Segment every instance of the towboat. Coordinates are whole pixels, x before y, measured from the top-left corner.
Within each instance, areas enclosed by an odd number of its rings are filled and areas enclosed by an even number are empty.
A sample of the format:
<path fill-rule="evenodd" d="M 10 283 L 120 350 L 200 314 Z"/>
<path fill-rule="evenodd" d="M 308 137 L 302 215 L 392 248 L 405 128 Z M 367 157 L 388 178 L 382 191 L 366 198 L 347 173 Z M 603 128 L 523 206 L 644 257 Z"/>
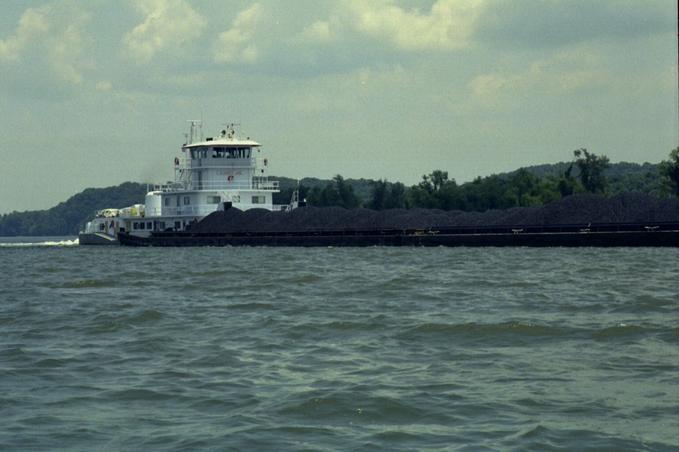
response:
<path fill-rule="evenodd" d="M 227 124 L 216 137 L 203 137 L 201 121 L 192 120 L 184 143 L 181 148 L 181 156 L 174 157 L 174 180 L 161 185 L 149 186 L 144 203 L 122 208 L 101 209 L 79 234 L 79 244 L 84 245 L 118 245 L 117 233 L 126 233 L 133 236 L 146 237 L 155 232 L 179 232 L 187 230 L 190 226 L 212 212 L 231 206 L 243 210 L 258 208 L 272 211 L 294 209 L 297 204 L 296 197 L 287 205 L 273 205 L 273 194 L 279 192 L 279 182 L 268 178 L 269 159 L 261 153 L 261 144 L 247 137 L 241 138 L 237 124 Z"/>

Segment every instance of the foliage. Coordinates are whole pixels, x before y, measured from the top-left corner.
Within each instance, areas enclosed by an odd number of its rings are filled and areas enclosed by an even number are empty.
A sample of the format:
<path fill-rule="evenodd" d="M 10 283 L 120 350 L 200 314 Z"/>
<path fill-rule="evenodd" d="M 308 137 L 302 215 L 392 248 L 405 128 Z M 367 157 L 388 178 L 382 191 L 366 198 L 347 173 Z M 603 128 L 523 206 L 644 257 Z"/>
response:
<path fill-rule="evenodd" d="M 310 177 L 306 177 L 301 179 L 296 179 L 284 177 L 272 176 L 272 179 L 279 181 L 280 192 L 273 195 L 273 204 L 288 204 L 295 189 L 300 189 L 300 199 L 308 198 L 310 193 L 316 188 L 322 190 L 326 185 L 333 181 Z M 372 184 L 374 181 L 366 179 L 354 179 L 348 178 L 343 181 L 352 187 L 354 194 L 358 197 L 361 204 L 365 203 L 371 197 Z"/>
<path fill-rule="evenodd" d="M 431 174 L 422 176 L 422 181 L 416 186 L 411 187 L 407 194 L 407 206 L 412 207 L 433 208 L 449 210 L 456 204 L 458 191 L 457 190 L 457 185 L 454 179 L 449 179 L 447 171 L 435 170 Z"/>
<path fill-rule="evenodd" d="M 508 208 L 519 206 L 535 206 L 554 201 L 586 190 L 580 182 L 580 170 L 575 161 L 526 167 L 512 172 L 477 178 L 470 182 L 459 184 L 450 178 L 447 172 L 438 170 L 423 176 L 421 182 L 411 187 L 406 187 L 399 183 L 361 179 L 345 179 L 346 183 L 352 186 L 362 205 L 369 208 L 380 209 L 392 208 L 383 205 L 387 190 L 403 190 L 402 203 L 395 203 L 395 208 L 404 207 L 411 208 L 416 207 L 449 210 L 478 211 Z M 606 193 L 611 196 L 627 192 L 637 192 L 660 196 L 663 189 L 662 181 L 657 164 L 620 162 L 605 167 L 603 174 L 606 180 Z M 299 181 L 300 186 L 323 189 L 330 181 L 313 178 L 304 178 Z M 291 179 L 279 178 L 281 182 L 281 192 L 292 186 L 296 186 L 297 182 Z M 292 189 L 279 198 L 275 203 L 288 203 L 292 191 Z"/>
<path fill-rule="evenodd" d="M 431 208 L 446 210 L 481 211 L 492 209 L 503 209 L 521 206 L 537 206 L 560 198 L 557 181 L 553 178 L 538 178 L 525 169 L 516 172 L 509 176 L 494 175 L 483 178 L 479 177 L 470 183 L 457 185 L 454 180 L 448 180 L 447 173 L 439 171 L 434 171 L 429 175 L 423 176 L 423 180 L 418 185 L 411 187 L 407 193 L 408 207 Z"/>
<path fill-rule="evenodd" d="M 366 204 L 369 209 L 379 210 L 401 208 L 405 208 L 405 196 L 406 188 L 401 182 L 390 183 L 386 180 L 372 181 L 372 191 L 370 201 Z"/>
<path fill-rule="evenodd" d="M 341 175 L 336 175 L 333 180 L 328 182 L 323 188 L 317 186 L 312 188 L 308 194 L 307 201 L 312 205 L 321 207 L 328 206 L 338 206 L 346 208 L 355 208 L 361 206 L 361 200 L 355 194 L 351 185 L 347 183 Z"/>
<path fill-rule="evenodd" d="M 586 191 L 593 193 L 605 193 L 607 183 L 604 171 L 609 165 L 609 159 L 605 156 L 598 156 L 593 153 L 589 153 L 585 148 L 574 151 L 575 163 L 578 167 L 580 171 L 580 180 Z"/>
<path fill-rule="evenodd" d="M 675 196 L 679 196 L 679 148 L 676 148 L 670 152 L 669 159 L 661 162 L 660 167 L 660 172 L 665 179 L 665 183 L 669 186 L 671 193 Z"/>

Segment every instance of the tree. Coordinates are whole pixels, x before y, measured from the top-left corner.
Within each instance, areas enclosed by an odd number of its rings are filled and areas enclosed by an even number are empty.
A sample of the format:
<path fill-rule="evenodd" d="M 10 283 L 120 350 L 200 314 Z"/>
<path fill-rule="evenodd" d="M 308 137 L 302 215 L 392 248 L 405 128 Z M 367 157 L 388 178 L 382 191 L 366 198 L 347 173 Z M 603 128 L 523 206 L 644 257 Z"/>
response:
<path fill-rule="evenodd" d="M 575 163 L 578 167 L 580 171 L 580 180 L 586 191 L 593 193 L 603 193 L 606 188 L 607 182 L 603 172 L 609 165 L 609 160 L 607 156 L 598 156 L 593 153 L 589 153 L 585 148 L 574 151 Z"/>
<path fill-rule="evenodd" d="M 571 163 L 561 177 L 558 182 L 558 189 L 562 197 L 570 196 L 574 193 L 576 185 L 576 181 L 572 175 L 573 163 Z"/>
<path fill-rule="evenodd" d="M 536 196 L 538 188 L 540 184 L 540 180 L 524 168 L 520 168 L 514 175 L 509 182 L 515 194 L 518 207 L 519 206 L 527 206 L 535 203 L 529 198 Z"/>
<path fill-rule="evenodd" d="M 342 176 L 338 174 L 333 179 L 337 192 L 339 196 L 340 206 L 350 209 L 351 208 L 357 208 L 361 203 L 360 199 L 356 196 L 351 185 L 347 184 Z"/>
<path fill-rule="evenodd" d="M 422 180 L 418 185 L 411 187 L 407 195 L 407 205 L 410 207 L 435 208 L 449 210 L 457 207 L 457 193 L 458 195 L 457 185 L 454 179 L 448 179 L 448 173 L 440 170 L 435 170 L 428 175 L 423 175 Z"/>
<path fill-rule="evenodd" d="M 399 182 L 391 183 L 388 195 L 385 202 L 385 209 L 400 209 L 405 208 L 406 204 L 406 190 L 405 185 Z"/>
<path fill-rule="evenodd" d="M 333 179 L 326 184 L 322 189 L 318 187 L 314 187 L 308 195 L 307 200 L 309 204 L 321 207 L 332 206 L 338 206 L 348 208 L 355 208 L 359 206 L 361 202 L 354 192 L 352 186 L 347 183 L 341 175 L 336 175 Z"/>
<path fill-rule="evenodd" d="M 663 160 L 660 164 L 660 172 L 665 179 L 670 188 L 673 195 L 679 196 L 679 148 L 676 148 L 669 153 L 669 160 Z"/>
<path fill-rule="evenodd" d="M 374 210 L 378 210 L 404 208 L 406 204 L 405 199 L 406 190 L 404 185 L 400 182 L 392 183 L 388 182 L 386 179 L 384 180 L 371 181 L 371 196 L 370 200 L 367 204 L 367 207 Z"/>
<path fill-rule="evenodd" d="M 375 210 L 381 210 L 385 208 L 386 202 L 388 195 L 388 190 L 387 181 L 380 179 L 371 183 L 372 187 L 371 192 L 371 198 L 368 204 L 368 208 Z"/>

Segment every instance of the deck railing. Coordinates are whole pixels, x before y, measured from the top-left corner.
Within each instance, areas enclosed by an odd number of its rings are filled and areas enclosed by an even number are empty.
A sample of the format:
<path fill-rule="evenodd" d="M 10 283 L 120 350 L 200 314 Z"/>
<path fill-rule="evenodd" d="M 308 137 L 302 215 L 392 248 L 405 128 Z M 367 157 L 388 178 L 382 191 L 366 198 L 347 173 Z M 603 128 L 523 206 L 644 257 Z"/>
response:
<path fill-rule="evenodd" d="M 175 183 L 156 185 L 152 186 L 154 191 L 173 192 L 191 190 L 209 190 L 228 191 L 232 190 L 245 191 L 255 190 L 262 191 L 277 191 L 280 189 L 279 181 L 254 181 L 247 183 L 226 180 L 228 181 L 211 182 L 207 181 L 202 182 L 194 181 L 185 184 Z"/>

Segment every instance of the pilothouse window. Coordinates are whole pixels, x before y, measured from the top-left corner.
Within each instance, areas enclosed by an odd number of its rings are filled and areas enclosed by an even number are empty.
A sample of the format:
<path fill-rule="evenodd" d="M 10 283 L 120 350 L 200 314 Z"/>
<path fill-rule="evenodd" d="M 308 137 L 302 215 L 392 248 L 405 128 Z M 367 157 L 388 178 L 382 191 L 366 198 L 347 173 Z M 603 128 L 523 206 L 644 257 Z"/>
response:
<path fill-rule="evenodd" d="M 206 148 L 190 149 L 190 154 L 192 159 L 204 159 L 208 157 L 208 148 L 204 147 Z"/>

